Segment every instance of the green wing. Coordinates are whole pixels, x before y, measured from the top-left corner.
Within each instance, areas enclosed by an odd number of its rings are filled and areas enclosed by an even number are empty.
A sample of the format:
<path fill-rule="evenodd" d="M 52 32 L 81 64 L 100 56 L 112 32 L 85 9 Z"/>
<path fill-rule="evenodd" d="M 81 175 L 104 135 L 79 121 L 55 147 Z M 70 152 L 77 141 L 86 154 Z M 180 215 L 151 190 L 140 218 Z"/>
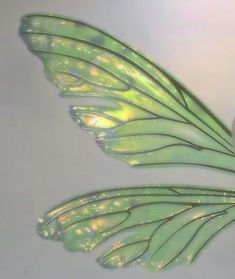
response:
<path fill-rule="evenodd" d="M 63 96 L 81 96 L 103 98 L 110 104 L 102 107 L 98 105 L 88 106 L 71 106 L 71 116 L 79 126 L 95 134 L 97 142 L 105 152 L 134 166 L 139 165 L 184 164 L 208 166 L 235 172 L 235 163 L 231 132 L 196 98 L 182 85 L 169 74 L 135 50 L 106 33 L 85 23 L 62 17 L 42 14 L 36 14 L 23 17 L 20 32 L 30 51 L 40 57 L 44 64 L 46 74 L 61 90 Z"/>
<path fill-rule="evenodd" d="M 181 263 L 192 263 L 207 243 L 220 231 L 235 220 L 235 191 L 230 191 L 208 188 L 169 186 L 148 186 L 135 188 L 125 188 L 93 193 L 83 196 L 77 197 L 58 206 L 46 213 L 38 222 L 38 233 L 44 238 L 61 241 L 69 251 L 90 251 L 109 238 L 115 236 L 114 244 L 111 249 L 99 258 L 98 262 L 105 268 L 114 268 L 132 265 L 141 265 L 153 271 L 163 270 Z"/>

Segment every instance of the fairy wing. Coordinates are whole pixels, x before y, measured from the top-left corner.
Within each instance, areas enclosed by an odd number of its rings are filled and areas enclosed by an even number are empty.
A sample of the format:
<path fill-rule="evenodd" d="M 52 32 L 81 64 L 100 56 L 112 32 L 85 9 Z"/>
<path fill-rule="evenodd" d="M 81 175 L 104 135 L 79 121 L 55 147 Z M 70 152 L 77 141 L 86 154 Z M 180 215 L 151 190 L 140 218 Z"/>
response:
<path fill-rule="evenodd" d="M 220 189 L 201 188 L 189 186 L 185 187 L 175 186 L 148 186 L 142 187 L 124 188 L 93 193 L 77 197 L 58 206 L 46 213 L 38 222 L 38 233 L 44 238 L 57 240 L 63 242 L 65 248 L 71 251 L 90 251 L 105 241 L 115 236 L 114 243 L 111 249 L 96 260 L 105 268 L 114 268 L 132 265 L 141 265 L 153 271 L 163 270 L 179 264 L 193 262 L 203 248 L 216 234 L 235 220 L 235 191 L 228 191 Z"/>
<path fill-rule="evenodd" d="M 101 30 L 82 22 L 63 17 L 41 14 L 33 14 L 22 18 L 20 33 L 30 50 L 43 61 L 47 77 L 59 87 L 63 96 L 81 96 L 103 98 L 111 104 L 104 106 L 97 105 L 85 106 L 75 105 L 71 107 L 71 116 L 77 124 L 95 135 L 97 143 L 104 151 L 110 155 L 123 160 L 134 166 L 139 165 L 183 164 L 200 165 L 223 169 L 235 172 L 234 151 L 232 145 L 231 132 L 195 97 L 181 84 L 159 66 L 155 64 L 140 53 Z"/>

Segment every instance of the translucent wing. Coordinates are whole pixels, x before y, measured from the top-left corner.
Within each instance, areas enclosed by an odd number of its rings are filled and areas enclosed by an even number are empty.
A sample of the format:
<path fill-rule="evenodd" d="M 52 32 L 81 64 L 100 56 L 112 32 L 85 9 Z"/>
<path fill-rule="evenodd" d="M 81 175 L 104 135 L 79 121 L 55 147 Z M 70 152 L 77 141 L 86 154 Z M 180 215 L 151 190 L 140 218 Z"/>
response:
<path fill-rule="evenodd" d="M 193 262 L 207 243 L 220 231 L 235 220 L 235 191 L 229 191 L 209 188 L 166 186 L 148 186 L 136 188 L 125 188 L 93 193 L 83 196 L 77 197 L 58 206 L 46 213 L 38 222 L 38 233 L 44 238 L 61 241 L 69 251 L 90 251 L 109 238 L 116 236 L 113 245 L 109 251 L 99 257 L 98 261 L 104 268 L 114 268 L 132 265 L 141 265 L 153 271 L 159 271 L 180 264 Z"/>
<path fill-rule="evenodd" d="M 91 106 L 71 106 L 72 119 L 80 126 L 95 134 L 97 142 L 106 153 L 123 160 L 134 166 L 139 165 L 183 164 L 200 165 L 218 168 L 235 172 L 235 161 L 231 133 L 206 107 L 175 79 L 140 53 L 101 30 L 82 22 L 58 16 L 39 14 L 24 16 L 19 30 L 30 51 L 40 57 L 44 64 L 47 77 L 60 88 L 63 96 L 82 96 L 102 98 L 110 101 L 110 105 L 104 106 L 95 105 Z"/>

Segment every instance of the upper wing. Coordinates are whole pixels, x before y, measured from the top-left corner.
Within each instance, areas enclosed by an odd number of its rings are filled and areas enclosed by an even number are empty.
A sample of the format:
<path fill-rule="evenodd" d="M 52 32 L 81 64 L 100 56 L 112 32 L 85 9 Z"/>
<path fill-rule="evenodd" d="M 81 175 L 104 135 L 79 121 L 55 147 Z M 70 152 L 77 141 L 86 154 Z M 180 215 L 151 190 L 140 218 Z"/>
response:
<path fill-rule="evenodd" d="M 62 241 L 66 249 L 70 251 L 90 251 L 109 238 L 118 235 L 119 241 L 115 238 L 113 247 L 98 259 L 99 264 L 107 268 L 115 268 L 130 265 L 141 265 L 153 271 L 162 270 L 183 263 L 191 263 L 210 240 L 220 231 L 228 225 L 235 221 L 235 191 L 228 191 L 220 189 L 201 188 L 189 186 L 185 187 L 173 186 L 148 186 L 146 187 L 117 189 L 93 193 L 75 198 L 60 205 L 47 212 L 38 222 L 38 233 L 44 238 Z"/>
<path fill-rule="evenodd" d="M 83 128 L 95 133 L 97 142 L 104 151 L 133 165 L 186 164 L 201 165 L 224 169 L 235 172 L 235 164 L 231 133 L 206 107 L 175 79 L 140 53 L 106 33 L 85 23 L 62 17 L 42 14 L 35 14 L 23 17 L 20 29 L 20 33 L 30 50 L 42 59 L 48 78 L 56 84 L 65 96 L 84 96 L 103 97 L 112 103 L 108 106 L 71 106 L 71 114 L 76 123 Z"/>

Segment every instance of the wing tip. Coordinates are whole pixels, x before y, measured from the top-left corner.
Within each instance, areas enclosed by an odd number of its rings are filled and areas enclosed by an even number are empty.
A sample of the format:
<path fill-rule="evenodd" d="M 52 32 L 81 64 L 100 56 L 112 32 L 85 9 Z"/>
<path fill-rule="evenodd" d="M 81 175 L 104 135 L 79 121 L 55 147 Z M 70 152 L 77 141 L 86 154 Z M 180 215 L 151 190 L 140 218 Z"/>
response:
<path fill-rule="evenodd" d="M 34 13 L 27 13 L 22 15 L 21 18 L 21 22 L 27 20 L 27 21 L 32 20 L 32 19 L 37 17 L 37 18 L 41 17 L 42 18 L 58 20 L 65 20 L 70 22 L 79 24 L 88 26 L 89 27 L 93 28 L 99 31 L 102 31 L 100 30 L 94 26 L 85 22 L 86 21 L 76 19 L 72 17 L 61 15 L 63 14 L 59 14 L 52 12 L 36 12 Z"/>
<path fill-rule="evenodd" d="M 97 258 L 96 261 L 100 266 L 106 269 L 113 269 L 117 268 L 117 267 L 110 264 L 108 263 L 110 262 L 105 261 L 102 255 L 101 257 Z"/>
<path fill-rule="evenodd" d="M 69 112 L 73 121 L 77 123 L 79 126 L 80 122 L 80 118 L 79 115 L 77 111 L 77 107 L 70 105 L 69 108 Z"/>
<path fill-rule="evenodd" d="M 69 111 L 72 119 L 80 128 L 84 130 L 89 130 L 87 131 L 92 132 L 92 129 L 87 126 L 85 122 L 86 121 L 83 121 L 81 112 L 80 112 L 78 107 L 72 106 L 71 105 Z"/>
<path fill-rule="evenodd" d="M 23 14 L 20 18 L 20 24 L 18 32 L 21 37 L 25 37 L 25 34 L 28 33 L 33 32 L 33 28 L 34 26 L 33 22 L 35 18 L 39 18 L 39 17 L 47 19 L 55 18 L 65 20 L 72 20 L 71 18 L 62 16 L 51 12 L 46 13 L 42 12 L 37 12 L 33 13 Z"/>
<path fill-rule="evenodd" d="M 45 239 L 51 239 L 58 240 L 60 235 L 60 230 L 59 225 L 57 222 L 53 222 L 46 217 L 45 216 L 41 218 L 39 218 L 37 225 L 37 232 L 39 236 Z"/>

